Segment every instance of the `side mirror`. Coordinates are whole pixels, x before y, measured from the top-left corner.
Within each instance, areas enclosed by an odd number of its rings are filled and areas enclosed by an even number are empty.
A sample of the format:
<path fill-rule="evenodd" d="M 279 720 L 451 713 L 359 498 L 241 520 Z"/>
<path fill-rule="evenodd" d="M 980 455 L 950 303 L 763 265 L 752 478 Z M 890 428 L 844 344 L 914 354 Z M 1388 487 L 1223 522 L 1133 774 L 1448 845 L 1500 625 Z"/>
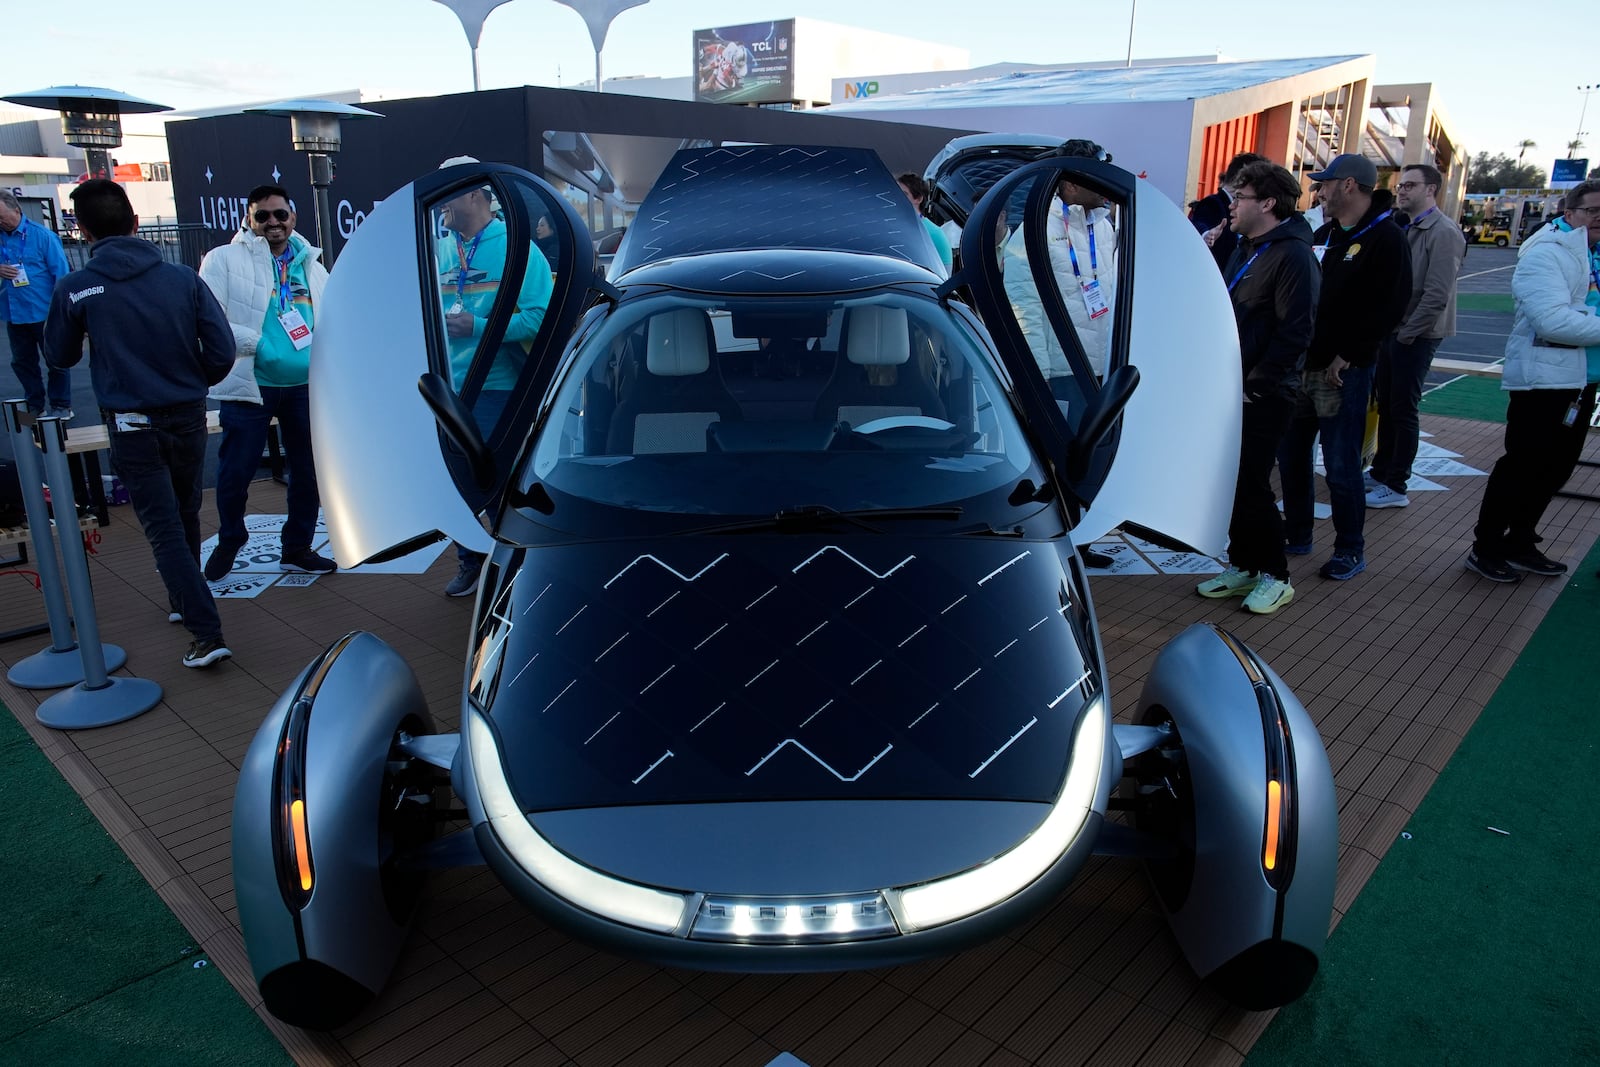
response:
<path fill-rule="evenodd" d="M 497 479 L 494 456 L 478 429 L 471 412 L 440 375 L 430 372 L 419 377 L 418 388 L 444 434 L 466 456 L 476 485 L 480 490 L 487 491 L 493 488 Z"/>
<path fill-rule="evenodd" d="M 1089 403 L 1088 408 L 1072 439 L 1066 455 L 1065 474 L 1070 483 L 1076 484 L 1087 476 L 1095 451 L 1116 424 L 1139 383 L 1140 375 L 1136 367 L 1128 365 L 1116 369 L 1105 378 L 1100 389 Z"/>

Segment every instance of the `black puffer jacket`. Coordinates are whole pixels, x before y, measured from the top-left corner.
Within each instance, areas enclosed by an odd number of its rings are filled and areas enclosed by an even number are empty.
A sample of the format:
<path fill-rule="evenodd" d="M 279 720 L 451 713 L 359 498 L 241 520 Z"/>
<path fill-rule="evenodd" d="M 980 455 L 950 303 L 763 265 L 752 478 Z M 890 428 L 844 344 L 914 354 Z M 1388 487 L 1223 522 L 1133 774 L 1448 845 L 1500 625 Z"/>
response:
<path fill-rule="evenodd" d="M 1223 271 L 1228 284 L 1239 333 L 1246 396 L 1255 400 L 1273 396 L 1292 399 L 1298 390 L 1299 377 L 1313 333 L 1321 276 L 1312 248 L 1312 230 L 1302 215 L 1295 213 L 1259 239 L 1242 239 Z"/>
<path fill-rule="evenodd" d="M 1313 245 L 1326 246 L 1322 259 L 1322 284 L 1314 337 L 1307 355 L 1306 369 L 1326 369 L 1336 356 L 1359 368 L 1374 365 L 1381 341 L 1402 321 L 1413 288 L 1410 255 L 1404 232 L 1390 213 L 1394 198 L 1388 190 L 1375 190 L 1370 208 L 1349 232 L 1331 218 L 1314 234 Z"/>

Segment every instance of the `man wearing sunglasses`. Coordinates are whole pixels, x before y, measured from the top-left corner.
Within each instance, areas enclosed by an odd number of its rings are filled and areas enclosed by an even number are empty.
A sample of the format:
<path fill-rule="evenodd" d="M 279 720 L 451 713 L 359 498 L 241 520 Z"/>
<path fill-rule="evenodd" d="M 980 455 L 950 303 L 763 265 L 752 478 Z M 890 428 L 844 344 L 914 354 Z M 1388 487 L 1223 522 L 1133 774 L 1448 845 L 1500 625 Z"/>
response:
<path fill-rule="evenodd" d="M 1573 472 L 1586 442 L 1600 376 L 1600 180 L 1590 179 L 1567 191 L 1565 213 L 1538 230 L 1521 245 L 1512 279 L 1515 315 L 1506 347 L 1501 387 L 1510 393 L 1506 415 L 1505 452 L 1490 473 L 1465 567 L 1490 580 L 1505 583 L 1519 581 L 1521 572 L 1550 577 L 1566 574 L 1568 567 L 1539 551 L 1536 530 L 1552 499 Z"/>
<path fill-rule="evenodd" d="M 227 575 L 248 538 L 244 520 L 249 486 L 255 475 L 271 421 L 276 416 L 288 469 L 287 518 L 282 528 L 280 567 L 287 572 L 326 573 L 337 569 L 333 561 L 315 552 L 313 542 L 320 503 L 311 438 L 308 388 L 312 333 L 327 276 L 318 249 L 294 232 L 296 216 L 285 189 L 275 185 L 259 185 L 248 196 L 247 226 L 229 244 L 207 253 L 199 272 L 227 314 L 237 345 L 237 358 L 231 374 L 209 394 L 220 402 L 221 441 L 216 482 L 216 501 L 220 524 L 218 544 L 203 568 L 207 580 L 218 581 Z"/>

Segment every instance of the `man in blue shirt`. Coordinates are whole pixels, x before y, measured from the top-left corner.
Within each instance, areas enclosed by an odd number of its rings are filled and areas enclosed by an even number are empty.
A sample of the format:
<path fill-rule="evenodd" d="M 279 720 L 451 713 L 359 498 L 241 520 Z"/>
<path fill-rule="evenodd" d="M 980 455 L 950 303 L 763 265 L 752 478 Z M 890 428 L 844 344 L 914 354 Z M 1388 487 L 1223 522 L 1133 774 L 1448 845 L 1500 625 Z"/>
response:
<path fill-rule="evenodd" d="M 24 391 L 29 411 L 72 419 L 70 375 L 66 369 L 48 369 L 48 392 L 40 367 L 44 328 L 55 283 L 71 271 L 58 236 L 24 217 L 16 197 L 7 190 L 0 190 L 0 321 L 5 321 L 12 358 L 12 367 Z"/>

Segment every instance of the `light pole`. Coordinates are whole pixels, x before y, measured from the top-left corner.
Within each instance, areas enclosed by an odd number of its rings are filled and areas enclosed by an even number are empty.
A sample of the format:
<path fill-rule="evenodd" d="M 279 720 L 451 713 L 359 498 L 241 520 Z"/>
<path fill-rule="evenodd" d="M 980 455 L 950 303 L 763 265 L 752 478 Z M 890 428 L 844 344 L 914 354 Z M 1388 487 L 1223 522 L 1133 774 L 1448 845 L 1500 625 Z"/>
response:
<path fill-rule="evenodd" d="M 1577 86 L 1578 91 L 1583 94 L 1584 100 L 1580 113 L 1580 117 L 1573 146 L 1569 148 L 1569 159 L 1574 158 L 1573 154 L 1582 138 L 1587 132 L 1583 128 L 1588 99 L 1593 93 L 1600 90 L 1600 84 Z"/>
<path fill-rule="evenodd" d="M 114 171 L 109 152 L 122 144 L 121 115 L 170 111 L 170 107 L 105 88 L 72 85 L 55 87 L 2 97 L 5 101 L 60 112 L 63 136 L 68 144 L 85 150 L 88 177 L 112 179 Z"/>
<path fill-rule="evenodd" d="M 595 92 L 602 92 L 601 55 L 610 24 L 621 12 L 645 4 L 649 0 L 556 0 L 577 11 L 584 20 L 591 36 L 595 54 Z"/>
<path fill-rule="evenodd" d="M 328 190 L 333 177 L 333 155 L 341 149 L 341 119 L 383 118 L 377 113 L 353 106 L 325 100 L 297 99 L 264 106 L 244 109 L 248 113 L 290 117 L 292 144 L 295 150 L 307 152 L 316 214 L 318 238 L 324 265 L 331 268 L 333 260 L 331 245 L 333 229 Z"/>
<path fill-rule="evenodd" d="M 472 58 L 473 92 L 479 91 L 480 87 L 478 60 L 478 50 L 484 22 L 492 11 L 510 0 L 435 0 L 448 8 L 458 17 L 469 42 Z"/>

